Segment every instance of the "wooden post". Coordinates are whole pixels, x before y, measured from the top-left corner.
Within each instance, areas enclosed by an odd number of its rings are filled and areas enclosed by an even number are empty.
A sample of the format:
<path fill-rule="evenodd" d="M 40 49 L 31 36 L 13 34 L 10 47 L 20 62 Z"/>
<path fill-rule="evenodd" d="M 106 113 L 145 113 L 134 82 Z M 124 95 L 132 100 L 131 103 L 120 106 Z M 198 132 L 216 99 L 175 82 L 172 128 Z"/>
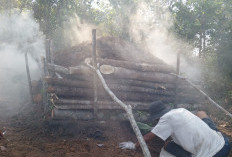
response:
<path fill-rule="evenodd" d="M 180 53 L 178 53 L 177 56 L 177 62 L 176 71 L 176 75 L 179 76 L 180 72 Z M 178 77 L 176 77 L 175 90 L 175 99 L 174 108 L 176 108 L 177 104 L 177 93 L 178 81 L 179 81 Z"/>
<path fill-rule="evenodd" d="M 45 66 L 46 62 L 45 57 L 41 57 L 42 69 L 42 73 L 43 87 L 43 94 L 42 92 L 43 96 L 43 98 L 44 112 L 45 116 L 48 110 L 48 101 L 47 98 L 48 100 L 47 95 L 47 87 L 46 83 L 44 79 L 45 78 L 47 74 L 46 69 L 46 64 Z"/>
<path fill-rule="evenodd" d="M 178 53 L 177 56 L 177 61 L 176 74 L 179 75 L 180 73 L 180 53 Z"/>
<path fill-rule="evenodd" d="M 50 40 L 48 39 L 46 39 L 46 61 L 47 63 L 51 63 L 51 58 L 50 45 Z"/>
<path fill-rule="evenodd" d="M 50 44 L 50 54 L 51 60 L 51 64 L 54 64 L 54 43 L 51 39 Z"/>
<path fill-rule="evenodd" d="M 96 120 L 97 116 L 97 105 L 96 107 L 98 99 L 97 92 L 97 76 L 95 72 L 93 78 L 94 90 L 94 107 L 93 105 L 94 111 L 94 117 Z M 96 29 L 93 29 L 92 32 L 92 52 L 93 64 L 95 68 L 97 67 L 96 58 Z"/>
<path fill-rule="evenodd" d="M 33 98 L 32 88 L 31 79 L 29 67 L 28 63 L 28 59 L 27 52 L 25 54 L 25 59 L 26 67 L 28 82 L 30 95 L 31 97 L 31 102 L 34 103 Z"/>

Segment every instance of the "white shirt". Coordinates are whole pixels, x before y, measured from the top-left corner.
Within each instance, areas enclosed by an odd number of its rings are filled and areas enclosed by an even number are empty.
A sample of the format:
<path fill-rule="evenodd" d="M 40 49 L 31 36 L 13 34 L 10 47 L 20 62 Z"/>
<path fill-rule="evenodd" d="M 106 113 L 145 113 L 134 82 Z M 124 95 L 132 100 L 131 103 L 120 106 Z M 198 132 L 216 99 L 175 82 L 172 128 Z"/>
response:
<path fill-rule="evenodd" d="M 171 136 L 175 143 L 179 145 L 187 151 L 192 153 L 194 157 L 210 157 L 214 156 L 217 152 L 221 150 L 225 143 L 224 139 L 221 133 L 213 130 L 203 121 L 198 117 L 193 114 L 187 110 L 183 108 L 178 108 L 180 109 L 174 109 L 162 116 L 159 121 L 157 125 L 150 131 L 165 141 L 169 136 Z"/>

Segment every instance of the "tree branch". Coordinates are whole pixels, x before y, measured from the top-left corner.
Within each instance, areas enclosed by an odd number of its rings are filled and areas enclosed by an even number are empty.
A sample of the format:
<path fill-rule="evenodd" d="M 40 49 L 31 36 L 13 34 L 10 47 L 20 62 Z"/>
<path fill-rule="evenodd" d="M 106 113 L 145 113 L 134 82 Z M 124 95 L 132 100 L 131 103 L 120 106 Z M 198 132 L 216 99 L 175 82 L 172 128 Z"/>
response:
<path fill-rule="evenodd" d="M 151 157 L 149 150 L 139 129 L 134 118 L 132 111 L 132 107 L 129 105 L 124 104 L 121 100 L 116 97 L 115 95 L 110 89 L 106 83 L 99 69 L 97 69 L 88 63 L 86 61 L 86 63 L 90 68 L 96 72 L 103 86 L 106 91 L 114 101 L 118 103 L 126 112 L 129 120 L 134 131 L 139 142 L 143 152 L 144 156 L 145 157 Z"/>

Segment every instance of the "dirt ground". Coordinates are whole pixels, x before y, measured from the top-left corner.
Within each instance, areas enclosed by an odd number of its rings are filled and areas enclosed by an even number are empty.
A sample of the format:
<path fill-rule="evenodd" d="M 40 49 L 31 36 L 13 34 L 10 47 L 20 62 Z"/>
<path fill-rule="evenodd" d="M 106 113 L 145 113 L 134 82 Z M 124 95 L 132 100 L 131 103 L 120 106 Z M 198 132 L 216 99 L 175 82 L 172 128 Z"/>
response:
<path fill-rule="evenodd" d="M 102 121 L 96 122 L 90 121 L 72 122 L 64 121 L 61 126 L 60 123 L 45 121 L 41 115 L 38 106 L 29 104 L 26 104 L 30 106 L 25 106 L 23 111 L 18 112 L 17 114 L 11 117 L 4 117 L 1 111 L 0 127 L 4 133 L 5 131 L 4 138 L 0 139 L 0 156 L 3 157 L 101 157 L 110 157 L 108 156 L 117 157 L 142 157 L 143 155 L 141 151 L 121 150 L 118 146 L 119 143 L 125 141 L 136 141 L 135 135 L 129 126 L 129 122 L 116 122 L 118 121 L 110 122 Z M 230 124 L 223 121 L 218 121 L 218 126 L 221 130 L 232 138 L 232 127 Z M 153 149 L 154 143 L 150 143 L 149 147 L 153 157 L 158 156 L 158 150 Z M 232 157 L 232 152 L 230 156 Z"/>
<path fill-rule="evenodd" d="M 38 106 L 29 106 L 32 104 L 27 104 L 30 105 L 12 117 L 4 117 L 5 114 L 0 112 L 0 129 L 5 132 L 4 137 L 0 139 L 0 157 L 100 157 L 127 157 L 131 156 L 135 157 L 139 157 L 143 156 L 141 151 L 136 151 L 122 150 L 118 147 L 119 143 L 130 140 L 132 141 L 136 141 L 135 135 L 129 126 L 129 122 L 116 122 L 118 121 L 110 122 L 101 121 L 99 122 L 87 121 L 75 122 L 65 121 L 60 124 L 55 122 L 45 121 L 39 113 L 43 112 L 38 110 Z M 152 154 L 156 155 L 155 150 Z"/>

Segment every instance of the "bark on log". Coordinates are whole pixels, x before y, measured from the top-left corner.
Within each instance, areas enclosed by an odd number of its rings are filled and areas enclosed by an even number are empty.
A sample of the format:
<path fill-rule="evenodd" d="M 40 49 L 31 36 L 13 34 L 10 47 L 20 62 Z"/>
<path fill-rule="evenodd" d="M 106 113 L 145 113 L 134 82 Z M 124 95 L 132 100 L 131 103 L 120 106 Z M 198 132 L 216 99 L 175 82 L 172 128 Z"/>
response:
<path fill-rule="evenodd" d="M 117 89 L 119 85 L 120 86 L 125 86 L 124 88 L 135 88 L 139 87 L 142 89 L 140 90 L 134 90 L 137 91 L 142 91 L 151 89 L 154 90 L 162 90 L 171 91 L 176 87 L 172 84 L 164 83 L 155 83 L 142 81 L 132 80 L 113 79 L 109 79 L 105 81 L 109 84 L 110 88 L 114 88 L 114 85 Z M 49 77 L 44 78 L 44 79 L 47 83 L 51 85 L 62 86 L 74 87 L 85 88 L 93 88 L 93 82 L 91 81 L 79 80 L 65 79 L 61 79 Z M 100 81 L 98 81 L 98 86 L 100 83 Z M 132 91 L 133 90 L 129 89 L 128 91 Z"/>
<path fill-rule="evenodd" d="M 54 104 L 55 102 L 57 108 L 60 109 L 93 109 L 94 102 L 92 101 L 87 101 L 89 100 L 83 101 L 78 100 L 63 99 L 59 99 L 54 101 Z M 119 106 L 116 102 L 108 101 L 98 101 L 96 104 L 97 109 L 102 109 L 100 110 L 108 109 L 106 110 L 115 109 L 123 109 L 123 108 Z M 147 103 L 131 102 L 125 102 L 126 104 L 130 104 L 132 108 L 132 109 L 137 110 L 148 110 L 149 108 L 149 104 L 151 103 Z"/>
<path fill-rule="evenodd" d="M 144 81 L 135 80 L 125 79 L 105 79 L 108 85 L 109 84 L 115 84 L 126 85 L 131 86 L 142 87 L 154 89 L 161 89 L 166 90 L 171 89 L 171 90 L 175 88 L 175 85 L 171 83 L 159 83 Z"/>
<path fill-rule="evenodd" d="M 113 78 L 128 79 L 145 81 L 164 82 L 172 82 L 174 81 L 174 77 L 167 74 L 161 73 L 144 72 L 142 71 L 132 70 L 124 68 L 111 66 L 109 65 L 103 65 L 99 68 L 101 68 L 101 72 L 107 78 Z M 81 75 L 87 77 L 93 77 L 93 72 L 91 72 L 89 68 L 85 66 L 77 66 L 75 67 L 70 67 L 70 74 L 73 75 Z M 112 68 L 107 71 L 106 68 L 102 68 L 107 66 L 109 67 Z M 111 73 L 109 72 L 110 70 L 111 72 Z"/>
<path fill-rule="evenodd" d="M 73 75 L 69 74 L 71 75 L 67 75 L 64 77 L 71 80 L 75 80 L 86 81 L 93 82 L 93 81 L 92 77 L 87 77 L 84 75 L 79 75 L 71 74 Z"/>
<path fill-rule="evenodd" d="M 166 74 L 162 73 L 142 72 L 137 71 L 133 70 L 129 70 L 124 68 L 116 67 L 112 67 L 114 70 L 114 72 L 110 74 L 104 74 L 104 77 L 107 78 L 113 78 L 124 79 L 128 79 L 144 81 L 158 82 L 173 83 L 175 82 L 175 79 L 176 77 Z"/>
<path fill-rule="evenodd" d="M 88 81 L 75 80 L 65 79 L 61 79 L 55 78 L 47 77 L 43 79 L 47 82 L 47 83 L 51 85 L 62 86 L 72 87 L 87 88 L 93 88 L 93 83 Z"/>
<path fill-rule="evenodd" d="M 171 98 L 173 95 L 173 93 L 164 91 L 165 92 L 159 91 L 158 91 L 155 93 L 145 93 L 131 92 L 119 91 L 113 90 L 117 96 L 121 99 L 125 101 L 141 101 L 145 102 L 150 101 L 155 101 L 160 99 L 169 101 L 173 100 Z M 92 89 L 82 88 L 75 88 L 59 87 L 49 86 L 47 90 L 48 93 L 56 93 L 58 96 L 63 97 L 79 97 L 88 98 L 92 100 L 93 96 L 93 91 Z M 105 91 L 100 89 L 99 89 L 98 95 L 99 93 L 99 100 L 108 100 L 109 98 L 109 97 Z"/>
<path fill-rule="evenodd" d="M 85 97 L 92 98 L 93 94 L 93 90 L 92 89 L 80 88 L 75 88 L 59 87 L 50 86 L 47 88 L 47 92 L 50 93 L 56 93 L 57 96 L 74 96 Z"/>
<path fill-rule="evenodd" d="M 52 111 L 52 118 L 55 119 L 60 119 L 64 120 L 65 119 L 69 119 L 71 118 L 77 120 L 91 120 L 93 119 L 93 115 L 92 111 L 86 111 L 88 110 L 83 111 L 73 110 L 63 110 L 54 108 Z"/>
<path fill-rule="evenodd" d="M 139 63 L 134 63 L 134 62 L 118 60 L 108 59 L 97 58 L 97 62 L 101 64 L 99 65 L 104 65 L 104 64 L 113 66 L 118 67 L 126 68 L 130 69 L 135 70 L 146 72 L 160 72 L 167 73 L 174 72 L 174 69 L 170 66 L 163 64 L 155 64 Z M 87 59 L 92 61 L 92 59 L 91 58 L 87 58 Z"/>
<path fill-rule="evenodd" d="M 123 91 L 128 92 L 132 92 L 144 94 L 149 94 L 160 95 L 164 95 L 171 96 L 175 94 L 174 91 L 163 89 L 162 88 L 156 89 L 140 87 L 132 86 L 128 86 L 116 84 L 109 84 L 110 89 L 116 92 L 118 91 L 119 92 Z"/>
<path fill-rule="evenodd" d="M 69 72 L 72 76 L 72 74 L 79 75 L 84 75 L 88 77 L 92 77 L 93 76 L 93 72 L 89 69 L 89 67 L 82 65 L 78 65 L 80 66 L 70 67 L 69 68 Z"/>
<path fill-rule="evenodd" d="M 56 72 L 64 74 L 69 74 L 69 69 L 66 68 L 58 65 L 47 63 L 47 66 L 48 70 L 53 71 L 51 72 Z"/>
<path fill-rule="evenodd" d="M 56 105 L 57 110 L 58 109 L 67 110 L 89 110 L 94 109 L 94 102 L 92 102 L 91 105 L 66 105 L 64 104 L 60 105 Z M 96 108 L 99 110 L 121 110 L 124 109 L 117 104 L 110 102 L 112 103 L 104 104 L 100 104 L 98 101 L 96 104 Z M 142 106 L 136 106 L 136 107 L 132 109 L 137 110 L 148 110 L 148 109 L 147 105 L 146 107 Z"/>

